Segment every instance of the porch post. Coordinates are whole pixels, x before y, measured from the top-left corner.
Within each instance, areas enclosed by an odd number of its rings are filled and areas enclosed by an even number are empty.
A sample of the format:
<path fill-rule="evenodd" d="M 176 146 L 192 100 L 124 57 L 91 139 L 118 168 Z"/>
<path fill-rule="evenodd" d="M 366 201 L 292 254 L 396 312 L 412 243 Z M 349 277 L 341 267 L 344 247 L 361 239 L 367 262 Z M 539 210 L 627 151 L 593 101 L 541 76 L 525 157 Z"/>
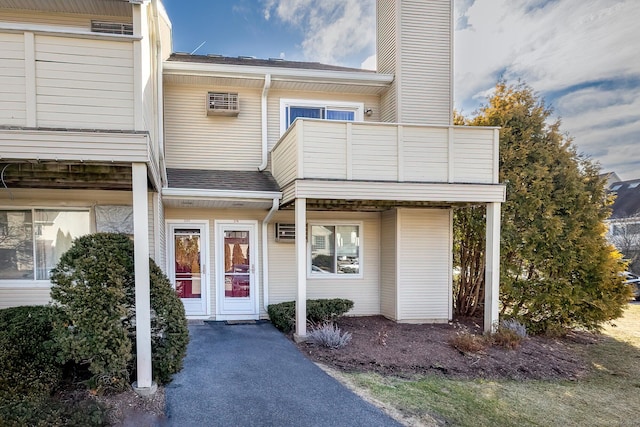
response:
<path fill-rule="evenodd" d="M 495 332 L 499 321 L 499 312 L 498 308 L 499 294 L 500 270 L 500 244 L 501 204 L 494 202 L 486 204 L 486 251 L 485 289 L 484 332 Z"/>
<path fill-rule="evenodd" d="M 134 390 L 141 395 L 149 395 L 154 393 L 158 386 L 152 382 L 151 351 L 150 310 L 149 250 L 148 198 L 147 189 L 147 167 L 145 163 L 132 163 L 132 170 L 133 210 L 134 232 L 134 260 L 135 282 L 136 341 L 137 363 L 137 381 L 133 383 Z"/>
<path fill-rule="evenodd" d="M 297 272 L 297 287 L 296 310 L 296 326 L 294 338 L 298 341 L 306 339 L 306 268 L 307 264 L 306 239 L 306 199 L 295 199 L 295 241 Z"/>

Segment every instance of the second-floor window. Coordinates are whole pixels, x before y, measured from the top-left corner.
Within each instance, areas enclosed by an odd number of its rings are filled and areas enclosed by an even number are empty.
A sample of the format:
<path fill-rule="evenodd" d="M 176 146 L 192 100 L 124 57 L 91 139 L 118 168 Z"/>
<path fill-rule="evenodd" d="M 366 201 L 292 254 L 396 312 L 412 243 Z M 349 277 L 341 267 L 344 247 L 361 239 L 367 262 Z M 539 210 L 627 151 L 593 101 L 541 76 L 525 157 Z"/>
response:
<path fill-rule="evenodd" d="M 356 121 L 362 121 L 364 107 L 362 103 L 340 102 L 305 100 L 293 99 L 283 99 L 281 102 L 281 133 L 285 132 L 297 118 L 309 118 L 327 120 Z"/>

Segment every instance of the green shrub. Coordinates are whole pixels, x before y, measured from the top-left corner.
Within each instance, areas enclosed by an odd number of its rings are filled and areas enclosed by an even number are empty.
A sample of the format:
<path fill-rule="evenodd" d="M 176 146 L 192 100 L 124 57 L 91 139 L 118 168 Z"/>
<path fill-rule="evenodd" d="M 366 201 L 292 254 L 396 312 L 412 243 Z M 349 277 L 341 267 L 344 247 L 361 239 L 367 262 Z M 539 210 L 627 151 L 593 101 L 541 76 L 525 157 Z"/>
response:
<path fill-rule="evenodd" d="M 135 373 L 135 295 L 134 244 L 126 235 L 109 233 L 98 233 L 76 239 L 71 249 L 62 256 L 51 276 L 52 286 L 51 297 L 60 308 L 62 313 L 55 325 L 55 336 L 61 347 L 61 360 L 70 360 L 86 365 L 93 376 L 90 381 L 90 386 L 100 391 L 118 391 L 128 387 L 130 375 Z M 169 381 L 172 374 L 180 370 L 188 341 L 188 333 L 184 310 L 181 302 L 166 277 L 152 260 L 150 260 L 150 278 L 153 374 L 156 381 L 163 383 Z"/>
<path fill-rule="evenodd" d="M 35 427 L 66 426 L 89 427 L 98 427 L 107 426 L 107 409 L 104 405 L 91 401 L 67 402 L 51 399 L 36 401 L 12 402 L 6 405 L 0 405 L 0 425 L 7 427 L 22 427 L 26 426 Z"/>
<path fill-rule="evenodd" d="M 0 407 L 5 402 L 27 399 L 41 399 L 49 396 L 59 384 L 62 378 L 62 366 L 56 362 L 55 356 L 56 352 L 55 345 L 52 339 L 52 320 L 56 310 L 49 306 L 23 306 L 0 310 L 0 367 Z"/>
<path fill-rule="evenodd" d="M 313 324 L 319 324 L 325 322 L 332 322 L 349 311 L 354 305 L 353 301 L 346 299 L 337 299 L 327 299 L 307 300 L 307 321 Z M 268 313 L 271 321 L 276 328 L 286 333 L 290 332 L 293 328 L 295 324 L 295 301 L 290 301 L 277 304 L 268 305 Z"/>

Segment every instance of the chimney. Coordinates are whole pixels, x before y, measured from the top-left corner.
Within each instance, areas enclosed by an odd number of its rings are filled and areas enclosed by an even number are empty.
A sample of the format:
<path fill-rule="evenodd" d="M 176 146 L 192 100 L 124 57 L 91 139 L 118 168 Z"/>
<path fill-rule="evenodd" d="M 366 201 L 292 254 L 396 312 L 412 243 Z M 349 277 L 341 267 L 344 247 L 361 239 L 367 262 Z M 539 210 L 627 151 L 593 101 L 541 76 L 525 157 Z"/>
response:
<path fill-rule="evenodd" d="M 394 74 L 395 78 L 389 90 L 381 96 L 381 116 L 383 121 L 401 123 L 448 125 L 452 123 L 453 99 L 453 0 L 377 0 L 377 72 Z"/>

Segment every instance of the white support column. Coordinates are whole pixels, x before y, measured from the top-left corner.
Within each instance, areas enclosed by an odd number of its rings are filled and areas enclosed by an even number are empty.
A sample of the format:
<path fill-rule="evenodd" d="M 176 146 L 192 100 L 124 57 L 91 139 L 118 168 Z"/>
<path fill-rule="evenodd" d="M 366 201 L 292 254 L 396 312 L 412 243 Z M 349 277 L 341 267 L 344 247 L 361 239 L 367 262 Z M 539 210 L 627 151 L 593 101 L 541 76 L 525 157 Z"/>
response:
<path fill-rule="evenodd" d="M 132 163 L 132 170 L 133 210 L 134 234 L 135 295 L 136 329 L 137 375 L 137 381 L 133 383 L 133 388 L 138 394 L 145 395 L 153 394 L 158 387 L 152 380 L 150 309 L 149 249 L 149 239 L 147 173 L 147 167 L 145 163 Z"/>
<path fill-rule="evenodd" d="M 306 238 L 306 199 L 295 199 L 295 243 L 297 271 L 297 286 L 296 309 L 296 327 L 294 337 L 296 341 L 303 341 L 306 337 L 306 267 L 307 263 Z"/>
<path fill-rule="evenodd" d="M 484 332 L 495 332 L 499 321 L 499 309 L 498 311 L 499 297 L 500 267 L 500 244 L 501 204 L 495 202 L 486 204 L 486 258 L 485 281 L 485 297 Z"/>

